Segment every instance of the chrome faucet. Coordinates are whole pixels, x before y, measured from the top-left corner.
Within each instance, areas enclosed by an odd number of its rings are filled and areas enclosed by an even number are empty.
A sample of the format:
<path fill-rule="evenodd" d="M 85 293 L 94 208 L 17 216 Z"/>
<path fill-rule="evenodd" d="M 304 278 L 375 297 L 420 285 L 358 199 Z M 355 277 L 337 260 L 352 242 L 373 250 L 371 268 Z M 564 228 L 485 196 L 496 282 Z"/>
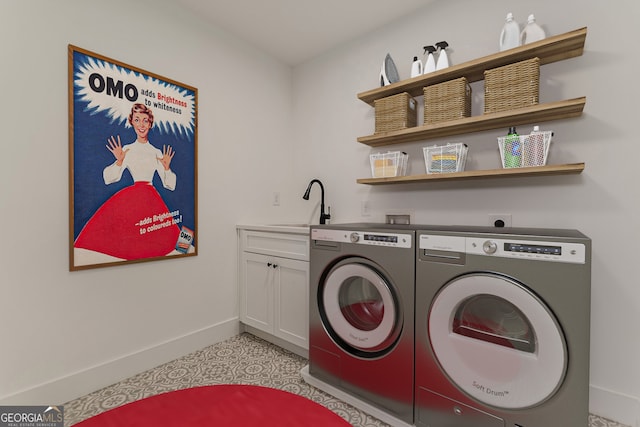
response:
<path fill-rule="evenodd" d="M 318 183 L 320 187 L 321 191 L 320 219 L 320 224 L 326 224 L 327 220 L 330 220 L 331 216 L 330 215 L 330 207 L 328 212 L 325 214 L 324 195 L 324 187 L 321 181 L 317 179 L 310 180 L 310 182 L 303 196 L 303 200 L 309 200 L 310 192 L 313 184 Z"/>

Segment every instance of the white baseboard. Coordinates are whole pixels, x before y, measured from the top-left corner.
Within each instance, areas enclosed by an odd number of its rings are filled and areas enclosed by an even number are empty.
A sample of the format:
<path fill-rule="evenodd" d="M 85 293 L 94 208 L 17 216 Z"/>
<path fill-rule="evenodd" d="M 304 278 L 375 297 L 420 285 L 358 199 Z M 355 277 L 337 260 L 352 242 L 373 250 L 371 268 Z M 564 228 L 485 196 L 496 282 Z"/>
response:
<path fill-rule="evenodd" d="M 640 427 L 640 399 L 609 390 L 599 387 L 590 385 L 590 399 L 589 408 L 591 413 L 632 427 Z"/>
<path fill-rule="evenodd" d="M 71 374 L 0 398 L 0 405 L 60 405 L 120 381 L 208 346 L 240 334 L 239 318 L 233 318 L 225 321 L 136 352 Z"/>

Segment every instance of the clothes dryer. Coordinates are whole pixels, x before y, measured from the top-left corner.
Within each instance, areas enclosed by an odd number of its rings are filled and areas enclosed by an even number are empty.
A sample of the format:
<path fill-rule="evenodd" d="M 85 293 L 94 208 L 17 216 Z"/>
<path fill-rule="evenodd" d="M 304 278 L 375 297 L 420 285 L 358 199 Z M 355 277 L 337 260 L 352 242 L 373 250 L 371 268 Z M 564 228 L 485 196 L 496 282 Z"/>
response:
<path fill-rule="evenodd" d="M 588 424 L 590 305 L 590 272 L 591 240 L 578 231 L 561 230 L 434 227 L 429 230 L 417 230 L 416 286 L 416 365 L 415 424 L 422 427 L 528 427 L 550 426 L 582 427 Z"/>
<path fill-rule="evenodd" d="M 380 224 L 344 224 L 311 226 L 310 269 L 310 301 L 309 372 L 311 376 L 378 408 L 398 419 L 413 425 L 414 330 L 415 232 L 412 228 L 398 226 L 386 227 Z"/>

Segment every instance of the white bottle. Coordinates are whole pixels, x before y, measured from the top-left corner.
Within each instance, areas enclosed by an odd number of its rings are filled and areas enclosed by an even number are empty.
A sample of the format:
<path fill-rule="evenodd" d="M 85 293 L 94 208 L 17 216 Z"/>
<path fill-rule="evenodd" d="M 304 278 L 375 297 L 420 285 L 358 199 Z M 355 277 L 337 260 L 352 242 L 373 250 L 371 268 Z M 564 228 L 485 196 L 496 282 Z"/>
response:
<path fill-rule="evenodd" d="M 424 70 L 424 74 L 427 74 L 436 70 L 436 62 L 433 54 L 436 50 L 437 49 L 433 46 L 424 46 L 425 53 L 427 56 L 425 60 Z"/>
<path fill-rule="evenodd" d="M 546 150 L 544 133 L 540 131 L 540 127 L 536 125 L 526 139 L 523 152 L 523 166 L 543 166 L 546 162 Z"/>
<path fill-rule="evenodd" d="M 500 39 L 499 41 L 500 47 L 500 51 L 506 50 L 520 46 L 520 28 L 517 22 L 515 22 L 513 18 L 513 14 L 509 12 L 506 17 L 505 23 L 500 35 Z"/>
<path fill-rule="evenodd" d="M 527 43 L 531 43 L 536 41 L 543 40 L 546 36 L 545 31 L 536 23 L 535 18 L 532 13 L 528 18 L 528 22 L 527 24 L 521 33 L 520 38 L 521 46 Z"/>
<path fill-rule="evenodd" d="M 440 42 L 436 43 L 436 47 L 439 48 L 439 53 L 438 58 L 436 64 L 436 70 L 440 70 L 449 67 L 449 62 L 448 57 L 446 51 L 447 46 L 448 48 L 448 43 L 445 41 Z"/>
<path fill-rule="evenodd" d="M 416 77 L 422 75 L 422 63 L 420 59 L 419 60 L 417 56 L 414 56 L 412 65 L 411 70 L 411 77 Z"/>

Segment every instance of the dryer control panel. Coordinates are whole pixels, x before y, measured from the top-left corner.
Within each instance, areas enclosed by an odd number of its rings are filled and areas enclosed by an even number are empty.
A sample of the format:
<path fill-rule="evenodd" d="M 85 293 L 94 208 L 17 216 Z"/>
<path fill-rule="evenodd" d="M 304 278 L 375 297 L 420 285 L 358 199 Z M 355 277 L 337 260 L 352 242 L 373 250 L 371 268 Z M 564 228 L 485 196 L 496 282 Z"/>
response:
<path fill-rule="evenodd" d="M 439 235 L 420 235 L 420 250 L 431 250 L 457 252 L 469 254 L 533 260 L 584 264 L 586 259 L 586 249 L 584 244 L 569 242 L 558 242 L 530 240 L 525 238 L 519 239 L 505 239 L 489 237 L 470 237 Z"/>
<path fill-rule="evenodd" d="M 311 239 L 314 240 L 336 242 L 379 246 L 403 248 L 412 248 L 412 235 L 403 233 L 390 233 L 374 231 L 357 231 L 330 229 L 311 229 Z"/>

